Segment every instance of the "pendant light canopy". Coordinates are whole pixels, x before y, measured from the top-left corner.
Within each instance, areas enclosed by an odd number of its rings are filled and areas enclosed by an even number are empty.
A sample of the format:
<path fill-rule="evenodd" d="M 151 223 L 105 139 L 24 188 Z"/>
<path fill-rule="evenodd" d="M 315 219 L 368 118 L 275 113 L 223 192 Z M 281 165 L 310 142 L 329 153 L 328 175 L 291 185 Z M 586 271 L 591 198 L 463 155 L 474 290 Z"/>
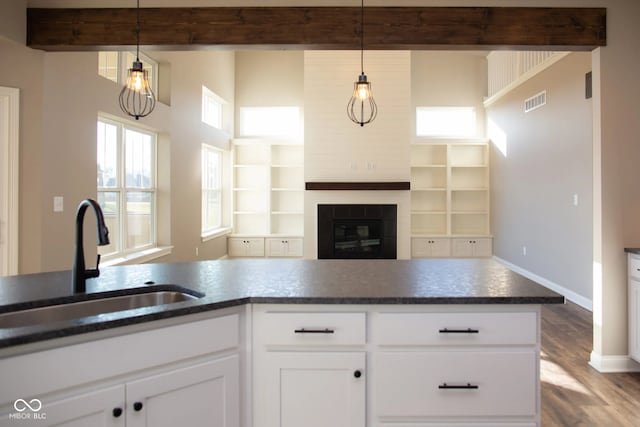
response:
<path fill-rule="evenodd" d="M 348 116 L 354 123 L 358 124 L 362 127 L 366 124 L 370 123 L 377 117 L 377 106 L 371 92 L 371 83 L 368 81 L 363 69 L 364 41 L 364 0 L 362 0 L 361 5 L 361 73 L 358 77 L 358 80 L 354 83 L 354 87 L 352 95 L 347 107 Z"/>
<path fill-rule="evenodd" d="M 139 43 L 140 23 L 139 0 L 137 0 L 136 33 L 136 58 L 128 72 L 126 82 L 120 93 L 119 100 L 120 107 L 122 111 L 137 120 L 148 115 L 154 110 L 156 103 L 156 98 L 149 84 L 148 73 L 143 67 L 142 63 L 139 59 Z"/>

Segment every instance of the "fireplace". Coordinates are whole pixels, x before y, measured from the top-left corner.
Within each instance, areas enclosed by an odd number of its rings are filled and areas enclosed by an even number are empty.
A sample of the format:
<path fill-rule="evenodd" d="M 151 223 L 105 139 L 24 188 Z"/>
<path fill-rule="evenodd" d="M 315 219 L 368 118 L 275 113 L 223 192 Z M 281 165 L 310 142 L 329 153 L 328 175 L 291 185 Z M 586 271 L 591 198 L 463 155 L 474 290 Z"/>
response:
<path fill-rule="evenodd" d="M 381 204 L 323 204 L 318 206 L 318 259 L 397 259 L 397 205 Z"/>

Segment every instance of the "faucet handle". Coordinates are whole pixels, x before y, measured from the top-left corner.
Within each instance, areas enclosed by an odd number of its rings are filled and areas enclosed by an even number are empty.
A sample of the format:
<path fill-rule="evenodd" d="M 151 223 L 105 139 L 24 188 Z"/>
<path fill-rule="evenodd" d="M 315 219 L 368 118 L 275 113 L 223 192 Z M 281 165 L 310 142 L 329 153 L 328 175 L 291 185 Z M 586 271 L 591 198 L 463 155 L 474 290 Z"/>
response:
<path fill-rule="evenodd" d="M 99 268 L 99 264 L 101 257 L 100 253 L 99 255 L 98 253 L 96 263 L 96 268 L 94 269 L 86 269 L 85 272 L 85 277 L 88 278 L 94 278 L 99 277 L 100 273 Z"/>

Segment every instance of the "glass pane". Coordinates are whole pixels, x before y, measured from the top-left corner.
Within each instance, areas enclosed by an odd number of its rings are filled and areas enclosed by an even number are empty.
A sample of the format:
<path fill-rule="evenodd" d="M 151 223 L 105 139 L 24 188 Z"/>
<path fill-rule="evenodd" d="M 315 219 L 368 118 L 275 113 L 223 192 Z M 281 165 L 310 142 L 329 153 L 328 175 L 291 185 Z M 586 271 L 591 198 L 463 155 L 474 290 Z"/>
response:
<path fill-rule="evenodd" d="M 240 120 L 241 136 L 287 136 L 292 137 L 299 136 L 301 129 L 300 110 L 296 107 L 242 107 L 240 110 Z"/>
<path fill-rule="evenodd" d="M 118 186 L 118 153 L 117 126 L 106 122 L 98 121 L 97 130 L 97 165 L 98 169 L 97 184 L 98 188 L 114 188 Z"/>
<path fill-rule="evenodd" d="M 117 83 L 118 81 L 118 52 L 99 52 L 99 67 L 98 71 L 99 75 L 113 81 Z"/>
<path fill-rule="evenodd" d="M 126 205 L 127 219 L 127 249 L 137 248 L 151 244 L 154 240 L 153 231 L 154 193 L 144 192 L 128 192 Z"/>
<path fill-rule="evenodd" d="M 110 244 L 105 246 L 98 246 L 98 253 L 103 256 L 120 251 L 120 243 L 121 230 L 119 216 L 120 207 L 119 198 L 120 192 L 98 192 L 98 202 L 102 209 L 106 225 L 109 231 Z"/>
<path fill-rule="evenodd" d="M 221 227 L 221 192 L 218 190 L 203 190 L 203 209 L 202 213 L 203 223 L 202 222 L 203 231 L 206 231 Z"/>
<path fill-rule="evenodd" d="M 476 134 L 476 116 L 474 107 L 418 107 L 416 111 L 416 134 L 419 136 L 472 136 Z"/>
<path fill-rule="evenodd" d="M 150 135 L 129 129 L 125 129 L 125 161 L 126 187 L 133 188 L 152 189 L 155 184 L 153 173 L 154 145 L 152 136 Z"/>

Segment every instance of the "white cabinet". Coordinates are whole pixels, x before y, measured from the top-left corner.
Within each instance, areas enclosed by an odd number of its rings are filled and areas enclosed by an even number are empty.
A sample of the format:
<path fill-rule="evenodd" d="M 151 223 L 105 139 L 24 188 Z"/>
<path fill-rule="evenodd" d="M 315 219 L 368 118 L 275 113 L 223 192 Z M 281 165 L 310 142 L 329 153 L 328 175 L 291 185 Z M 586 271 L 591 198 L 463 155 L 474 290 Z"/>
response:
<path fill-rule="evenodd" d="M 233 222 L 234 234 L 251 235 L 283 235 L 302 236 L 304 227 L 304 147 L 302 143 L 281 140 L 261 139 L 235 139 L 233 143 L 233 198 Z"/>
<path fill-rule="evenodd" d="M 254 427 L 300 427 L 324 427 L 328 426 L 345 427 L 365 427 L 365 398 L 366 382 L 365 375 L 365 352 L 331 352 L 325 351 L 303 352 L 290 352 L 274 351 L 263 354 L 264 360 L 261 366 L 265 379 L 264 384 L 256 384 L 256 395 L 258 412 L 254 416 Z"/>
<path fill-rule="evenodd" d="M 471 237 L 473 238 L 456 238 L 452 239 L 452 255 L 455 257 L 488 257 L 492 255 L 492 239 L 487 237 L 481 238 Z"/>
<path fill-rule="evenodd" d="M 428 237 L 413 237 L 411 240 L 412 244 L 411 249 L 412 258 L 439 257 L 447 257 L 451 256 L 451 239 L 439 237 L 432 238 Z"/>
<path fill-rule="evenodd" d="M 254 427 L 324 427 L 328 426 L 345 427 L 366 427 L 366 353 L 363 348 L 366 341 L 366 318 L 364 313 L 308 312 L 283 312 L 271 309 L 267 306 L 254 306 L 253 314 L 254 382 Z"/>
<path fill-rule="evenodd" d="M 373 356 L 374 388 L 374 417 L 380 427 L 395 427 L 404 422 L 419 425 L 433 425 L 498 426 L 536 426 L 539 421 L 539 315 L 537 310 L 517 312 L 478 312 L 464 307 L 452 312 L 421 312 L 379 313 L 373 319 L 371 329 L 375 347 Z"/>
<path fill-rule="evenodd" d="M 640 255 L 630 253 L 628 256 L 628 300 L 629 322 L 629 356 L 640 363 Z"/>
<path fill-rule="evenodd" d="M 266 238 L 266 257 L 303 257 L 303 238 Z"/>
<path fill-rule="evenodd" d="M 0 360 L 0 372 L 10 388 L 0 388 L 0 425 L 10 425 L 15 414 L 14 402 L 17 398 L 40 399 L 43 408 L 38 413 L 46 418 L 33 420 L 33 425 L 74 427 L 95 426 L 132 427 L 141 426 L 212 425 L 224 427 L 240 427 L 240 329 L 239 313 L 224 316 L 140 332 L 126 333 L 120 336 L 96 340 L 8 358 Z"/>
<path fill-rule="evenodd" d="M 247 238 L 231 237 L 227 239 L 228 246 L 227 250 L 230 257 L 263 257 L 265 253 L 265 239 L 256 237 Z"/>
<path fill-rule="evenodd" d="M 14 416 L 21 416 L 30 418 L 14 419 L 15 425 L 34 426 L 78 427 L 90 426 L 119 427 L 125 427 L 125 394 L 123 385 L 119 385 L 57 399 L 41 398 L 42 408 L 36 412 L 32 412 L 28 409 L 22 413 L 13 412 Z M 11 418 L 7 425 L 11 425 Z"/>
<path fill-rule="evenodd" d="M 163 427 L 172 427 L 180 425 L 195 426 L 207 425 L 225 427 L 240 427 L 239 397 L 240 393 L 239 376 L 239 360 L 237 355 L 231 356 L 155 375 L 127 383 L 126 387 L 127 405 L 126 427 L 142 427 L 146 426 Z"/>
<path fill-rule="evenodd" d="M 254 427 L 342 426 L 411 427 L 457 426 L 476 427 L 540 427 L 539 353 L 540 349 L 539 306 L 512 307 L 449 305 L 396 306 L 292 305 L 261 305 L 253 305 L 253 352 Z"/>
<path fill-rule="evenodd" d="M 411 146 L 411 232 L 413 237 L 433 240 L 438 237 L 476 236 L 485 237 L 490 235 L 489 190 L 489 156 L 488 141 L 478 139 L 446 140 L 434 138 L 418 138 Z M 418 250 L 411 255 L 415 257 L 448 256 L 438 250 L 430 256 L 427 251 Z M 483 249 L 483 255 L 453 255 L 456 256 L 488 256 Z"/>

